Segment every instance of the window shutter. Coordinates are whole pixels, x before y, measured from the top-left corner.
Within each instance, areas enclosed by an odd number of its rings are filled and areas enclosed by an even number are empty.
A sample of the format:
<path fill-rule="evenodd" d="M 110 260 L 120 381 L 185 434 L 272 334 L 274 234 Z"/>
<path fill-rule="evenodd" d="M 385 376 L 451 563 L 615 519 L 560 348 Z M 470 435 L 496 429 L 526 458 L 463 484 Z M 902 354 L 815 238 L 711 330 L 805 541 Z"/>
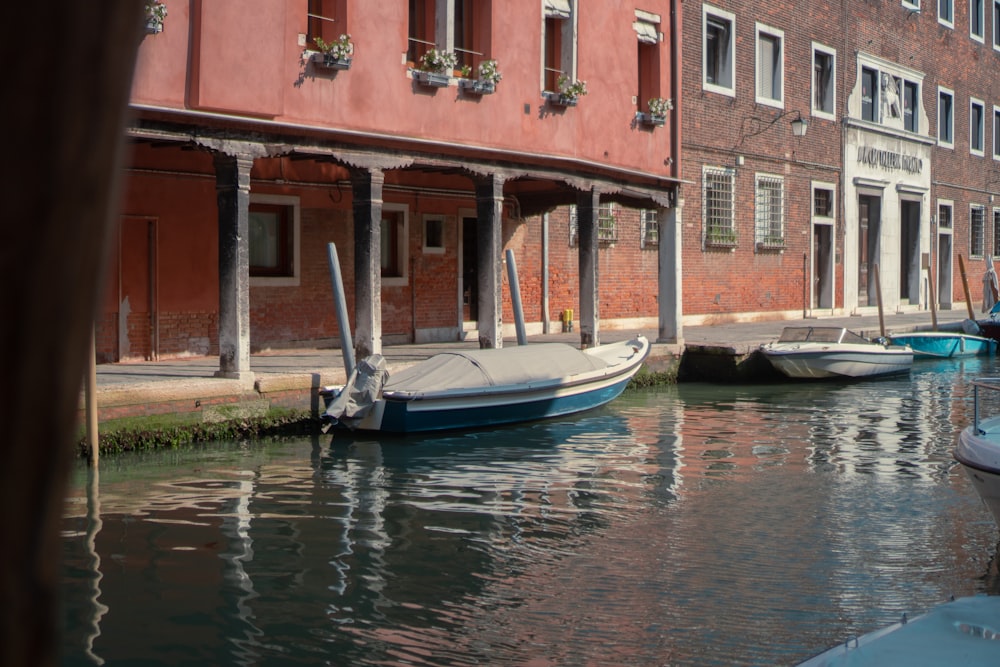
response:
<path fill-rule="evenodd" d="M 775 45 L 774 41 L 771 37 L 764 35 L 760 35 L 759 44 L 760 51 L 758 61 L 758 94 L 762 97 L 775 99 L 774 82 Z"/>

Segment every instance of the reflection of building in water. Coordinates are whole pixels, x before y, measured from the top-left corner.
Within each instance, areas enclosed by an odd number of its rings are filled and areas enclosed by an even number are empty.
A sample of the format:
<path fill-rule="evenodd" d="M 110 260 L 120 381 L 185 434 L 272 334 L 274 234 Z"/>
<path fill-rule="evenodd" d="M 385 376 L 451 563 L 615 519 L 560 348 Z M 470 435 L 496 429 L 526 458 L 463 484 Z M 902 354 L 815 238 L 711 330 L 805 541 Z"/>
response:
<path fill-rule="evenodd" d="M 100 600 L 111 611 L 95 620 L 95 652 L 111 662 L 140 658 L 162 644 L 162 659 L 168 661 L 193 651 L 210 662 L 252 664 L 306 630 L 336 645 L 348 645 L 367 628 L 420 627 L 430 643 L 441 629 L 469 622 L 467 606 L 484 597 L 499 582 L 531 579 L 538 570 L 552 567 L 613 524 L 628 521 L 650 491 L 652 478 L 673 497 L 676 459 L 659 444 L 663 422 L 605 416 L 595 419 L 508 429 L 497 435 L 477 434 L 475 443 L 459 435 L 409 447 L 386 447 L 375 441 L 338 445 L 309 463 L 251 459 L 232 471 L 213 464 L 166 483 L 106 482 L 102 490 L 104 524 L 93 545 L 106 564 Z M 136 631 L 131 610 L 144 609 L 142 627 L 155 628 L 155 639 Z M 374 625 L 357 626 L 358 617 Z"/>

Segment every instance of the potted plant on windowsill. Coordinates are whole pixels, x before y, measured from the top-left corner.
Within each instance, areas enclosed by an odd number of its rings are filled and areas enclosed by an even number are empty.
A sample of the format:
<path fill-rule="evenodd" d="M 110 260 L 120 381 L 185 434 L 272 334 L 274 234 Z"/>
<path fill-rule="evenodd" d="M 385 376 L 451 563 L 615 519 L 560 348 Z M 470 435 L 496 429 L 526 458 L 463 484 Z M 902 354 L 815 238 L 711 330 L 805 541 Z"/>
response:
<path fill-rule="evenodd" d="M 326 42 L 320 37 L 316 37 L 314 40 L 319 52 L 312 55 L 314 65 L 331 69 L 344 70 L 350 68 L 354 51 L 354 45 L 349 34 L 341 34 L 337 39 L 330 43 Z"/>
<path fill-rule="evenodd" d="M 481 95 L 495 93 L 496 85 L 502 79 L 502 75 L 499 71 L 497 61 L 491 59 L 482 61 L 478 67 L 478 79 L 471 79 L 471 68 L 467 65 L 462 68 L 459 84 L 462 89 L 469 93 Z"/>
<path fill-rule="evenodd" d="M 637 112 L 636 117 L 639 122 L 646 125 L 655 126 L 664 126 L 667 112 L 673 109 L 673 103 L 671 99 L 657 97 L 648 100 L 648 112 Z"/>
<path fill-rule="evenodd" d="M 146 0 L 145 5 L 145 30 L 147 34 L 154 34 L 162 32 L 164 25 L 164 21 L 167 14 L 167 8 L 165 4 L 157 0 Z"/>
<path fill-rule="evenodd" d="M 546 91 L 544 95 L 550 104 L 567 107 L 572 106 L 576 106 L 579 97 L 587 94 L 586 82 L 582 80 L 571 80 L 567 74 L 561 74 L 557 81 L 558 92 Z"/>
<path fill-rule="evenodd" d="M 443 87 L 447 86 L 458 60 L 455 53 L 435 49 L 431 49 L 422 56 L 419 69 L 415 70 L 415 75 L 418 81 L 425 85 L 435 87 Z"/>
<path fill-rule="evenodd" d="M 729 229 L 712 229 L 707 232 L 704 241 L 706 247 L 724 248 L 731 249 L 736 247 L 737 243 L 736 231 Z"/>

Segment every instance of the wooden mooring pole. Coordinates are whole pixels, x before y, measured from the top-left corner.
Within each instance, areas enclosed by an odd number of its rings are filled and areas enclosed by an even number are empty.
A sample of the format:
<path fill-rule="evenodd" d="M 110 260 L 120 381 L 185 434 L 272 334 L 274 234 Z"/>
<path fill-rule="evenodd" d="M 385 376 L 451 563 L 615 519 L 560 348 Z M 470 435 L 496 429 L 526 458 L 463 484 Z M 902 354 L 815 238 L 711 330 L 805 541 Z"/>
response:
<path fill-rule="evenodd" d="M 878 264 L 873 264 L 874 273 L 879 322 L 880 330 L 880 336 L 884 338 L 886 335 L 883 310 L 881 286 L 880 281 L 880 273 Z"/>
<path fill-rule="evenodd" d="M 961 277 L 967 307 L 968 315 L 970 320 L 975 320 L 975 316 L 972 303 L 968 282 L 964 260 L 963 256 L 959 254 L 958 258 Z"/>

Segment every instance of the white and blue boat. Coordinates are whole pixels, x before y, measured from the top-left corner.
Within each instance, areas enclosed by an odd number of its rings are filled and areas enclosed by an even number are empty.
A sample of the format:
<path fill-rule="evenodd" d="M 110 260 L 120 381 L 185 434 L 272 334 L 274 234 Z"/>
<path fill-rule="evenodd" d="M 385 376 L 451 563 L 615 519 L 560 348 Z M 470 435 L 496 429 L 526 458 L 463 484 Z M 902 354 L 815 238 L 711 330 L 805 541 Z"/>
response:
<path fill-rule="evenodd" d="M 908 346 L 891 344 L 884 340 L 872 341 L 843 327 L 829 326 L 791 326 L 784 328 L 778 340 L 761 346 L 760 351 L 775 368 L 789 377 L 803 379 L 858 378 L 909 372 L 913 361 L 913 351 Z"/>
<path fill-rule="evenodd" d="M 651 346 L 645 337 L 637 336 L 627 341 L 611 343 L 581 350 L 565 343 L 541 343 L 496 349 L 457 350 L 440 353 L 390 376 L 382 355 L 372 355 L 358 364 L 343 387 L 322 391 L 328 405 L 324 416 L 329 422 L 357 430 L 403 433 L 478 428 L 556 417 L 594 408 L 610 402 L 621 393 L 647 357 Z"/>
<path fill-rule="evenodd" d="M 927 331 L 898 334 L 887 336 L 893 344 L 909 346 L 913 351 L 914 359 L 927 358 L 947 358 L 967 356 L 990 355 L 995 354 L 997 349 L 997 341 L 990 338 L 958 332 L 936 331 Z"/>
<path fill-rule="evenodd" d="M 798 667 L 910 667 L 956 665 L 967 667 L 986 667 L 1000 664 L 1000 596 L 972 596 L 953 600 L 916 617 L 909 619 L 904 615 L 900 621 L 889 626 L 862 636 L 849 638 L 843 643 L 799 664 Z"/>

